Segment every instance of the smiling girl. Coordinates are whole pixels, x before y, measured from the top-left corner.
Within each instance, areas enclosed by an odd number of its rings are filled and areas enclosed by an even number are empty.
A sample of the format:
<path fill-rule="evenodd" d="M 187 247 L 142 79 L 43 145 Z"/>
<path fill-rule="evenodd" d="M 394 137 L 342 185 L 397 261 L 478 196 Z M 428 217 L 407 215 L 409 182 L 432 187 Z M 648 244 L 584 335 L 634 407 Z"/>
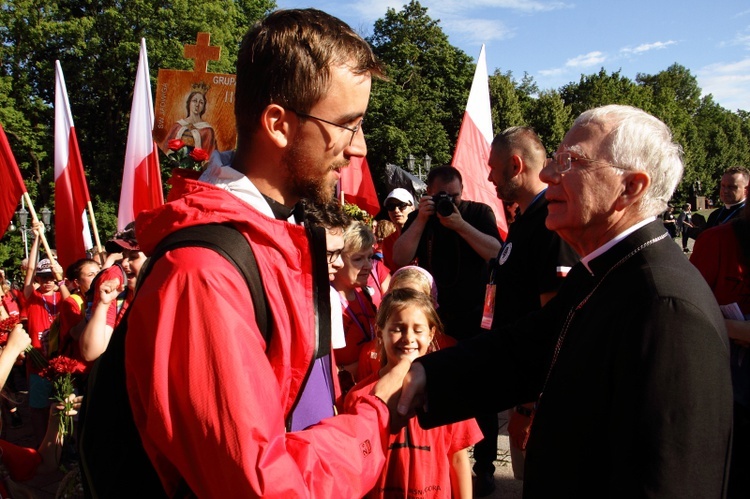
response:
<path fill-rule="evenodd" d="M 467 449 L 483 437 L 474 419 L 426 430 L 421 428 L 414 417 L 397 434 L 391 434 L 386 455 L 386 464 L 376 486 L 368 493 L 367 498 L 472 498 L 471 472 Z M 384 362 L 380 370 L 360 382 L 346 397 L 345 410 L 352 410 L 359 398 L 369 393 L 376 381 L 406 357 L 411 361 L 435 349 L 436 335 L 442 334 L 442 325 L 433 307 L 430 297 L 412 289 L 395 289 L 385 296 L 377 313 L 376 324 L 377 336 L 382 344 Z"/>

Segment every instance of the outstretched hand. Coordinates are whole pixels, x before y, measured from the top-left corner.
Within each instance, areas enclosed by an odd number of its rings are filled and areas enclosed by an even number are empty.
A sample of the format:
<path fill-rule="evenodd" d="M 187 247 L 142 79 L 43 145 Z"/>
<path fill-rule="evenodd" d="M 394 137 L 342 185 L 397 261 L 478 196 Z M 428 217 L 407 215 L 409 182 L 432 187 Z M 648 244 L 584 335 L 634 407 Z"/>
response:
<path fill-rule="evenodd" d="M 415 413 L 417 408 L 426 406 L 426 386 L 427 380 L 425 371 L 423 365 L 418 362 L 414 362 L 409 371 L 404 378 L 403 386 L 401 392 L 397 407 L 398 414 L 403 417 L 410 417 Z"/>
<path fill-rule="evenodd" d="M 373 388 L 371 393 L 385 402 L 389 407 L 391 431 L 394 433 L 406 424 L 407 419 L 398 413 L 397 409 L 397 405 L 399 401 L 399 394 L 403 385 L 403 381 L 409 370 L 412 362 L 408 359 L 402 359 L 396 366 L 392 368 L 380 378 Z"/>

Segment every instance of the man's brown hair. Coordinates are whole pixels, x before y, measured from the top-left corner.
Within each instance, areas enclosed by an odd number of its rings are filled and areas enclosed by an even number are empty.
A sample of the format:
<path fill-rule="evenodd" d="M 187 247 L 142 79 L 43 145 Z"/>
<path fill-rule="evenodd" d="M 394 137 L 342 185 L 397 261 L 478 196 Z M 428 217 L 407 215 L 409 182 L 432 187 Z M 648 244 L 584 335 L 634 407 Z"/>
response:
<path fill-rule="evenodd" d="M 277 10 L 254 26 L 244 37 L 238 56 L 235 112 L 239 141 L 251 134 L 257 129 L 262 112 L 269 104 L 277 104 L 293 110 L 305 113 L 322 98 L 329 88 L 332 67 L 346 65 L 355 75 L 369 73 L 374 77 L 383 77 L 382 67 L 367 42 L 342 21 L 324 12 L 314 9 Z"/>

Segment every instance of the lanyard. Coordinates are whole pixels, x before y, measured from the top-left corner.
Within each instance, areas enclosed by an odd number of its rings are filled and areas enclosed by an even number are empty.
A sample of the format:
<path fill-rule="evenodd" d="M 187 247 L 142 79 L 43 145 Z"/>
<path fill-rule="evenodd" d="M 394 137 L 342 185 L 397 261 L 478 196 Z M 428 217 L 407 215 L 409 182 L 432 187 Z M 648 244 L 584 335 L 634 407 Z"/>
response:
<path fill-rule="evenodd" d="M 44 295 L 40 295 L 43 303 L 44 307 L 48 314 L 50 322 L 54 321 L 54 317 L 57 313 L 56 295 L 54 292 L 52 296 L 53 298 L 53 302 L 52 304 L 53 310 L 51 311 L 48 305 L 48 302 L 45 300 Z"/>
<path fill-rule="evenodd" d="M 339 294 L 341 303 L 344 310 L 357 325 L 361 330 L 365 339 L 358 344 L 364 343 L 373 339 L 375 335 L 372 326 L 371 318 L 368 314 L 364 304 L 360 296 L 360 294 L 355 291 L 355 295 L 361 311 L 367 321 L 369 327 L 366 329 L 363 323 L 359 320 L 349 304 L 349 301 Z"/>

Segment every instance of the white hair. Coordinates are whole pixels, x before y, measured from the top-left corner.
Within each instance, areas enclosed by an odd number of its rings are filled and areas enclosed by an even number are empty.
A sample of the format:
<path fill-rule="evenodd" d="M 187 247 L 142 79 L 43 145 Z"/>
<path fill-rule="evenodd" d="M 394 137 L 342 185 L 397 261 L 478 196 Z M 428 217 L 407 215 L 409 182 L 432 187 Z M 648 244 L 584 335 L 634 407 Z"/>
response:
<path fill-rule="evenodd" d="M 639 212 L 647 216 L 653 216 L 664 212 L 683 174 L 682 147 L 674 142 L 670 129 L 660 120 L 640 109 L 631 106 L 619 105 L 609 105 L 585 111 L 576 119 L 573 126 L 584 126 L 591 123 L 606 124 L 614 127 L 605 142 L 612 162 L 617 166 L 627 171 L 642 171 L 649 175 L 651 184 L 638 205 Z"/>

